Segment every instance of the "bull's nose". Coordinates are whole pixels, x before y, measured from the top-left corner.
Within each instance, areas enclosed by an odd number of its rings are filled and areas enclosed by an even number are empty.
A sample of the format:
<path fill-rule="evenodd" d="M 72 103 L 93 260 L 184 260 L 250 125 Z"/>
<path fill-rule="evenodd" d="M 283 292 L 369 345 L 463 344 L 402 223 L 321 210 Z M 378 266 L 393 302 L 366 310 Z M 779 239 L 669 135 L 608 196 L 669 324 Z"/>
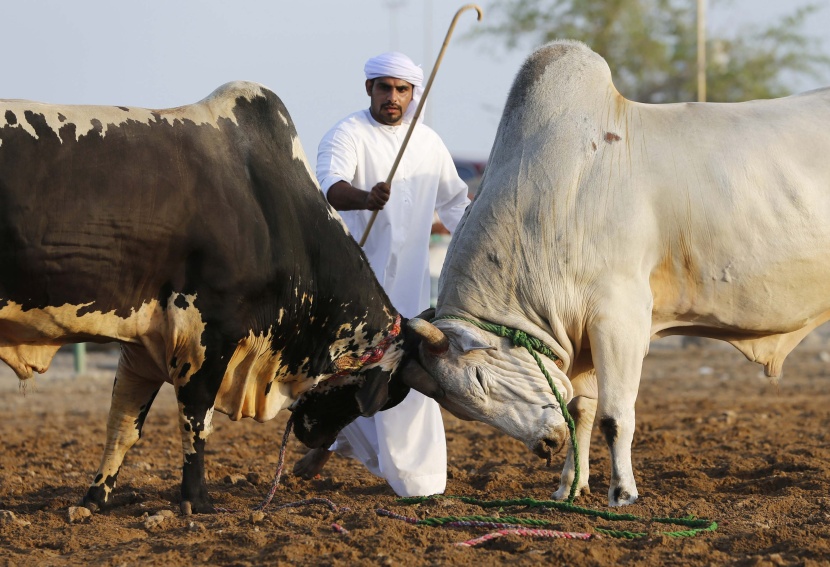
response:
<path fill-rule="evenodd" d="M 534 454 L 547 461 L 547 466 L 551 466 L 552 457 L 559 453 L 566 445 L 569 439 L 567 427 L 564 426 L 557 429 L 539 441 L 533 449 Z"/>

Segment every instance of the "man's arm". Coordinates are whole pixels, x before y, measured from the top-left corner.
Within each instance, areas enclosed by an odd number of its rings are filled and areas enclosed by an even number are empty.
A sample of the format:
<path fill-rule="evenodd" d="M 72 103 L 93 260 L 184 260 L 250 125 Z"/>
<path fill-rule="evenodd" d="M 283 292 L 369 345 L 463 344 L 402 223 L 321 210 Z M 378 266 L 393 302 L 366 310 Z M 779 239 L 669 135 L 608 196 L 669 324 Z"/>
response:
<path fill-rule="evenodd" d="M 384 182 L 377 183 L 370 191 L 365 191 L 357 188 L 345 181 L 339 181 L 330 186 L 326 194 L 327 199 L 334 209 L 341 211 L 352 210 L 370 210 L 374 211 L 383 209 L 390 196 L 390 190 L 389 185 Z"/>

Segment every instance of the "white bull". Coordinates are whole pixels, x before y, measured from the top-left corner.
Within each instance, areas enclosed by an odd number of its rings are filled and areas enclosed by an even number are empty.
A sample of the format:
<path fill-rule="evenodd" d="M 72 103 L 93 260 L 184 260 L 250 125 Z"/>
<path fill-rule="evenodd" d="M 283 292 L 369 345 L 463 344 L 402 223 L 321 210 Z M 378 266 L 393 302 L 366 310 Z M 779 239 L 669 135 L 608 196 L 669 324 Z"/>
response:
<path fill-rule="evenodd" d="M 653 105 L 628 101 L 615 90 L 606 61 L 580 42 L 556 41 L 531 54 L 516 77 L 501 120 L 484 181 L 451 244 L 440 282 L 437 316 L 454 315 L 515 327 L 546 342 L 563 362 L 562 372 L 552 362 L 547 365 L 576 418 L 582 476 L 578 490 L 588 492 L 588 442 L 597 411 L 612 457 L 609 505 L 634 503 L 638 495 L 630 458 L 635 425 L 635 405 L 643 359 L 653 338 L 675 334 L 716 338 L 729 342 L 751 360 L 763 364 L 768 376 L 778 376 L 785 358 L 803 337 L 830 317 L 830 88 L 785 98 L 732 104 L 693 103 Z M 433 339 L 431 350 L 422 346 L 422 364 L 431 376 L 409 380 L 459 416 L 484 421 L 522 441 L 538 453 L 560 446 L 566 439 L 565 425 L 545 379 L 523 349 L 463 321 L 441 320 L 435 323 L 450 342 Z M 573 454 L 569 452 L 555 497 L 566 498 L 574 475 Z"/>

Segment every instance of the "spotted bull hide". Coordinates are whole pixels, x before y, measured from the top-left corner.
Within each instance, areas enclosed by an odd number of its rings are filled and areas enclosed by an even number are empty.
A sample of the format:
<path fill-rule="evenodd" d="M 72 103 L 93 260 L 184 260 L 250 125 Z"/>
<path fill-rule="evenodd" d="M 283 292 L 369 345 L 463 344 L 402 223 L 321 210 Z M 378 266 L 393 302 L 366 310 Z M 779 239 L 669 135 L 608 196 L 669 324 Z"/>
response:
<path fill-rule="evenodd" d="M 181 491 L 183 507 L 199 513 L 213 510 L 204 479 L 204 450 L 214 411 L 265 422 L 287 407 L 293 410 L 296 435 L 310 447 L 329 446 L 339 430 L 358 415 L 369 415 L 400 400 L 407 390 L 391 378 L 406 356 L 405 331 L 395 335 L 397 313 L 374 277 L 361 251 L 318 189 L 287 111 L 278 97 L 260 85 L 239 82 L 225 85 L 197 104 L 166 110 L 93 106 L 60 106 L 13 100 L 0 101 L 0 357 L 24 381 L 47 369 L 56 350 L 64 343 L 118 341 L 123 345 L 114 384 L 105 451 L 98 471 L 83 501 L 92 508 L 108 504 L 124 455 L 139 437 L 149 408 L 162 383 L 172 383 L 178 400 L 184 459 Z"/>
<path fill-rule="evenodd" d="M 452 240 L 439 285 L 437 339 L 421 346 L 426 374 L 410 382 L 459 416 L 482 420 L 521 440 L 545 457 L 569 438 L 557 403 L 539 368 L 524 350 L 467 322 L 439 318 L 450 314 L 519 329 L 548 343 L 562 363 L 562 370 L 550 358 L 543 361 L 575 418 L 580 457 L 580 491 L 588 491 L 588 445 L 596 416 L 610 449 L 612 465 L 608 495 L 610 505 L 632 504 L 638 497 L 631 460 L 636 398 L 643 360 L 652 339 L 673 334 L 702 336 L 727 341 L 773 376 L 780 374 L 784 359 L 809 332 L 830 318 L 830 88 L 785 98 L 733 104 L 641 104 L 624 99 L 614 88 L 606 61 L 580 42 L 558 41 L 533 52 L 518 73 L 506 103 L 486 173 L 477 196 Z M 567 498 L 574 475 L 573 453 L 569 452 L 555 498 Z"/>

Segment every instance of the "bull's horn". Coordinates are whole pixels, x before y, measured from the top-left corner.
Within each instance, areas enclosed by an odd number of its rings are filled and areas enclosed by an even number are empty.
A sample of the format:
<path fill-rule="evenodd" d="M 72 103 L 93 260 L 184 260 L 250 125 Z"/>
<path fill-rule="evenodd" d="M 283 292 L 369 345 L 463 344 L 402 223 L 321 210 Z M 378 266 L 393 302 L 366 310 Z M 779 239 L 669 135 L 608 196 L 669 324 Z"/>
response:
<path fill-rule="evenodd" d="M 408 321 L 407 326 L 422 338 L 427 349 L 432 355 L 441 355 L 447 352 L 449 345 L 449 341 L 442 331 L 424 319 L 414 318 Z"/>

